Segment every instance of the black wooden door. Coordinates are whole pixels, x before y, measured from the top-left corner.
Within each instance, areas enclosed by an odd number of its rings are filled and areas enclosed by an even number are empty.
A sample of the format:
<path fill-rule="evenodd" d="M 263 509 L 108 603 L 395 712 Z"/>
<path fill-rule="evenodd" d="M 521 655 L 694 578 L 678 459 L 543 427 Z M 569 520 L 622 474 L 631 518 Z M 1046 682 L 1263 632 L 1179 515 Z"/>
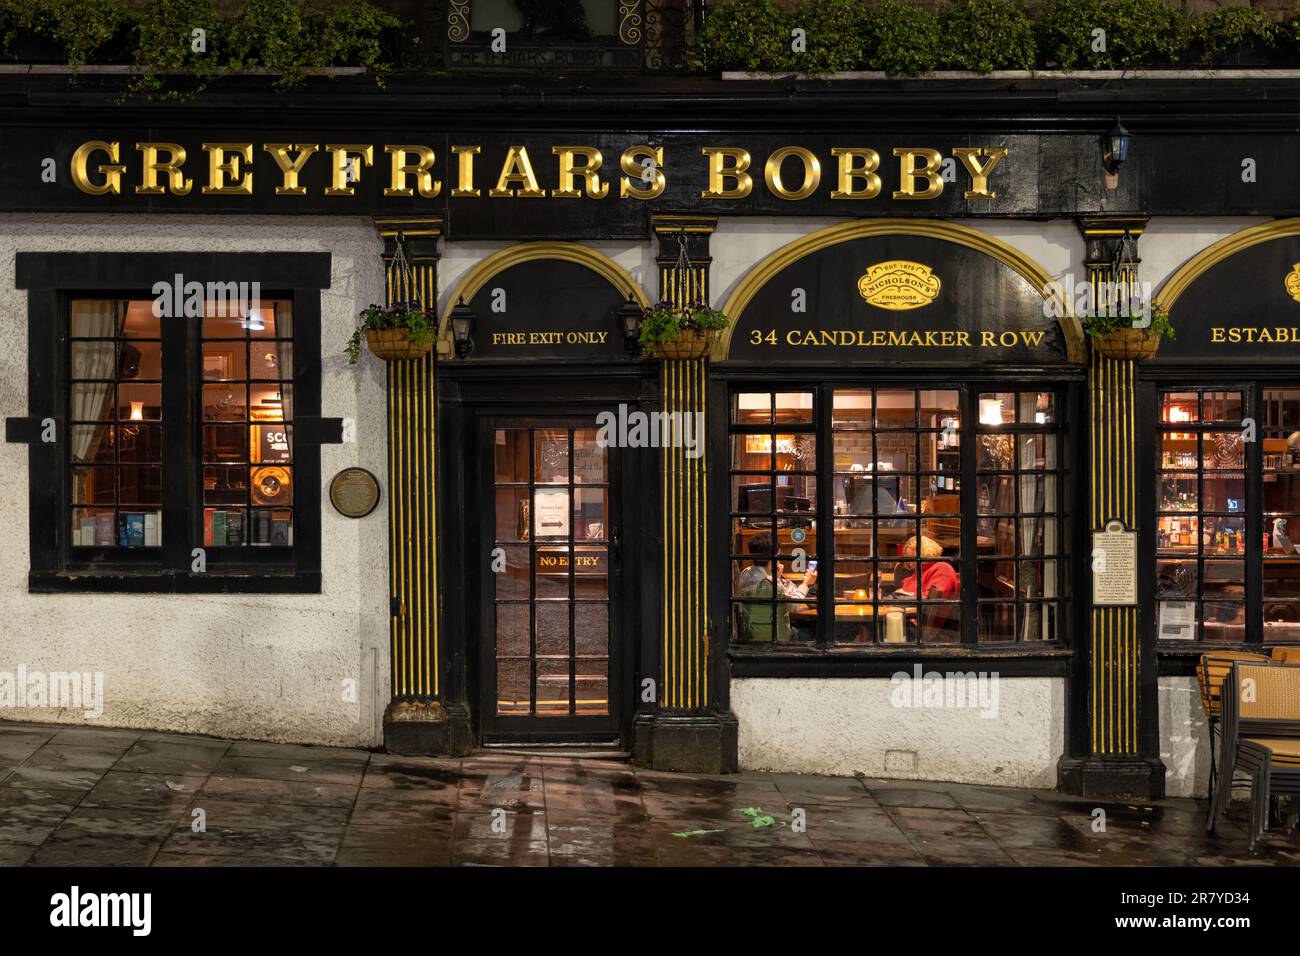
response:
<path fill-rule="evenodd" d="M 480 706 L 484 742 L 613 742 L 619 737 L 620 707 L 621 533 L 617 496 L 621 478 L 617 449 L 602 445 L 593 418 L 496 416 L 481 418 L 478 503 L 485 572 L 481 577 Z"/>

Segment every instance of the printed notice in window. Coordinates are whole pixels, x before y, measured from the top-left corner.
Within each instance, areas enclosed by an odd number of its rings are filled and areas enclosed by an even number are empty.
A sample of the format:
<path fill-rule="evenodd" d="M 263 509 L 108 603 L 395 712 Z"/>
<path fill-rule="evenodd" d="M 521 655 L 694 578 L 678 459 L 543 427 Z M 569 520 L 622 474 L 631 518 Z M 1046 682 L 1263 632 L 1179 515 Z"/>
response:
<path fill-rule="evenodd" d="M 549 537 L 567 537 L 569 533 L 570 498 L 567 491 L 539 491 L 534 494 L 534 534 L 536 538 Z"/>
<path fill-rule="evenodd" d="M 1093 604 L 1097 606 L 1132 606 L 1138 604 L 1137 589 L 1137 537 L 1136 532 L 1126 530 L 1120 521 L 1109 521 L 1104 531 L 1093 533 L 1092 567 L 1093 583 Z"/>
<path fill-rule="evenodd" d="M 1158 638 L 1162 640 L 1193 640 L 1195 635 L 1195 603 L 1190 601 L 1174 602 L 1161 602 L 1158 623 Z"/>

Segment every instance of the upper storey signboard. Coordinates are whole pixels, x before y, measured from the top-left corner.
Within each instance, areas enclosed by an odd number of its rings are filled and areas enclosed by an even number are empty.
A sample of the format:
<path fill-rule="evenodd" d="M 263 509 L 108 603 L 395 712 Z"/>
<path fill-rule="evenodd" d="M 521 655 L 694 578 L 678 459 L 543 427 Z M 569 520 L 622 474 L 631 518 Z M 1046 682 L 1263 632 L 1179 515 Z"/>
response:
<path fill-rule="evenodd" d="M 1153 136 L 1135 149 L 1114 191 L 1104 188 L 1097 137 L 1085 134 L 970 133 L 917 130 L 864 133 L 592 131 L 521 132 L 287 127 L 259 118 L 257 127 L 178 128 L 33 126 L 0 128 L 7 146 L 0 154 L 0 211 L 150 212 L 442 216 L 450 238 L 644 238 L 652 212 L 753 216 L 953 218 L 988 217 L 1045 218 L 1141 209 L 1151 214 L 1289 212 L 1300 200 L 1287 187 L 1291 160 L 1300 138 L 1291 134 L 1236 136 L 1212 149 L 1197 136 Z M 1230 153 L 1253 156 L 1260 174 L 1248 184 Z M 1216 187 L 1188 189 L 1192 182 Z"/>

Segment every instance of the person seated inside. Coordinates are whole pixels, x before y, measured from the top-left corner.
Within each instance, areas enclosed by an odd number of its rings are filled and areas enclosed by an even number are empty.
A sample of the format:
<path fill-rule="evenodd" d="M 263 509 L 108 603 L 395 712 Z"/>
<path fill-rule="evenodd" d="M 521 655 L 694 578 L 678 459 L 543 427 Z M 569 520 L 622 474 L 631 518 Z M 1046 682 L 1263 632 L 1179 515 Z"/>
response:
<path fill-rule="evenodd" d="M 918 588 L 914 564 L 909 562 L 904 565 L 911 571 L 890 595 L 890 599 L 960 600 L 960 575 L 949 562 L 933 560 L 943 555 L 943 546 L 937 541 L 923 534 L 909 539 L 902 546 L 901 553 L 904 558 L 916 559 L 918 552 L 922 560 L 921 582 Z M 940 604 L 928 606 L 925 611 L 929 631 L 943 631 L 954 605 Z M 915 634 L 917 626 L 917 614 L 908 617 L 909 629 Z M 938 636 L 931 633 L 921 638 Z"/>
<path fill-rule="evenodd" d="M 770 601 L 774 594 L 771 579 L 765 563 L 771 559 L 774 551 L 772 534 L 764 532 L 750 538 L 747 549 L 753 563 L 740 573 L 737 584 L 737 595 L 742 598 L 753 599 L 753 603 L 739 604 L 741 623 L 741 640 L 753 642 L 769 642 L 810 641 L 816 639 L 813 631 L 807 627 L 794 628 L 790 623 L 789 604 Z M 781 595 L 793 601 L 805 602 L 815 594 L 816 570 L 812 567 L 806 572 L 802 584 L 796 585 L 784 576 L 784 564 L 776 562 L 777 582 Z"/>

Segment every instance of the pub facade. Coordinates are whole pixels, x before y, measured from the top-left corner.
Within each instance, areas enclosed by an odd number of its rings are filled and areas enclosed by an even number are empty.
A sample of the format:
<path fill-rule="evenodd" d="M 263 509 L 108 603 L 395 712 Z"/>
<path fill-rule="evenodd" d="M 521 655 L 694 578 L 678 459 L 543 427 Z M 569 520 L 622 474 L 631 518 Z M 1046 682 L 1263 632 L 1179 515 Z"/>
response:
<path fill-rule="evenodd" d="M 1209 746 L 1192 669 L 1204 649 L 1300 642 L 1300 449 L 1300 202 L 1289 177 L 1296 136 L 1280 118 L 1300 86 L 1199 78 L 1111 82 L 1087 77 L 963 80 L 960 109 L 942 80 L 625 79 L 600 92 L 558 83 L 525 90 L 463 77 L 375 88 L 337 79 L 327 108 L 314 87 L 269 111 L 270 91 L 244 88 L 180 105 L 117 106 L 109 92 L 30 84 L 8 119 L 0 215 L 5 506 L 6 715 L 433 754 L 548 746 L 614 748 L 654 768 L 720 772 L 749 769 L 951 780 L 1144 796 L 1204 792 Z M 434 317 L 434 348 L 416 358 L 346 360 L 344 346 L 366 306 L 415 302 Z M 1176 334 L 1145 360 L 1101 354 L 1085 326 L 1121 297 L 1168 316 Z M 655 304 L 720 309 L 728 325 L 699 357 L 656 357 L 638 335 Z M 18 692 L 22 673 L 102 674 L 99 712 Z"/>

